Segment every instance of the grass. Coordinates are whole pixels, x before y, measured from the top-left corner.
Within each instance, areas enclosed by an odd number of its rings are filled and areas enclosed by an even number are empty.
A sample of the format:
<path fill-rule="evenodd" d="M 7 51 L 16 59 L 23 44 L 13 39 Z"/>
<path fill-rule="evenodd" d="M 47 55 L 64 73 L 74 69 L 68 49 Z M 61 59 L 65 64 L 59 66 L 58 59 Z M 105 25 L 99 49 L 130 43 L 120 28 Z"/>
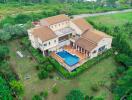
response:
<path fill-rule="evenodd" d="M 125 24 L 124 23 L 132 21 L 131 18 L 132 20 L 132 12 L 128 12 L 126 13 L 121 13 L 109 15 L 105 15 L 92 17 L 88 17 L 87 20 L 90 21 L 94 22 L 95 24 L 99 24 L 100 23 L 104 25 L 114 26 L 118 25 L 116 26 L 121 25 Z"/>
<path fill-rule="evenodd" d="M 114 57 L 109 57 L 109 58 L 102 61 L 96 65 L 92 67 L 88 70 L 84 72 L 84 73 L 73 79 L 69 79 L 71 80 L 61 78 L 56 72 L 51 74 L 54 74 L 54 78 L 52 79 L 39 80 L 38 78 L 36 69 L 34 67 L 36 64 L 35 60 L 32 60 L 27 57 L 27 56 L 31 56 L 29 52 L 25 50 L 21 50 L 20 43 L 17 41 L 19 40 L 15 40 L 9 43 L 10 52 L 10 56 L 11 56 L 10 62 L 16 70 L 16 71 L 19 75 L 21 80 L 24 84 L 25 87 L 24 100 L 31 100 L 32 96 L 36 94 L 39 94 L 41 91 L 48 90 L 49 92 L 48 100 L 52 100 L 54 97 L 54 100 L 64 100 L 65 95 L 72 89 L 74 88 L 78 88 L 84 92 L 85 94 L 98 96 L 102 95 L 101 96 L 105 97 L 106 100 L 110 100 L 112 97 L 111 98 L 111 93 L 106 88 L 102 87 L 99 86 L 99 91 L 95 92 L 91 90 L 91 86 L 92 87 L 96 84 L 101 83 L 99 82 L 104 82 L 105 85 L 109 87 L 111 83 L 110 74 L 114 72 L 116 68 L 116 64 L 113 58 Z M 26 55 L 24 58 L 19 58 L 16 54 L 16 52 L 17 50 L 22 51 L 23 54 Z M 54 94 L 52 93 L 52 89 L 55 84 L 59 89 L 59 90 L 58 94 Z M 25 80 L 25 76 L 28 75 L 32 78 Z M 58 78 L 59 76 L 59 80 Z"/>
<path fill-rule="evenodd" d="M 132 12 L 128 12 L 126 13 L 120 13 L 111 15 L 107 15 L 103 16 L 104 15 L 99 16 L 91 17 L 86 18 L 87 20 L 96 24 L 97 25 L 101 24 L 105 26 L 111 26 L 109 27 L 113 26 L 111 27 L 116 26 L 120 26 L 128 22 L 132 22 Z M 132 35 L 128 36 L 128 41 L 131 47 L 132 47 L 132 43 L 131 42 L 132 36 L 130 36 Z"/>
<path fill-rule="evenodd" d="M 79 14 L 88 13 L 92 13 L 103 12 L 116 10 L 125 9 L 132 8 L 129 6 L 123 6 L 120 8 L 114 8 L 100 7 L 100 6 L 94 9 L 93 10 L 93 6 L 90 5 L 92 4 L 86 3 L 79 3 L 69 4 L 55 3 L 47 4 L 43 3 L 37 4 L 26 4 L 26 5 L 18 3 L 10 3 L 6 4 L 0 4 L 0 19 L 6 16 L 10 16 L 13 15 L 13 16 L 20 13 L 21 14 L 26 14 L 39 13 L 44 11 L 51 10 L 55 9 L 55 11 L 60 10 L 61 13 L 62 11 L 63 13 L 64 9 L 68 11 L 65 12 L 69 12 L 73 14 Z M 90 7 L 92 8 L 89 8 Z"/>

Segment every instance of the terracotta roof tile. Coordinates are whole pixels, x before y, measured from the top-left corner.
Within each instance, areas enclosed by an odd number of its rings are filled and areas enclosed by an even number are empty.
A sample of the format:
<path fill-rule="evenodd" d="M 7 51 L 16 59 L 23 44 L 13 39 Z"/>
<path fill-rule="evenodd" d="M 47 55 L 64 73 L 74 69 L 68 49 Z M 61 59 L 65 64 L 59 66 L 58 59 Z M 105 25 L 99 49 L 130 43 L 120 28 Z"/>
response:
<path fill-rule="evenodd" d="M 83 32 L 92 28 L 92 27 L 88 22 L 81 18 L 77 19 L 74 19 L 72 22 L 80 28 Z"/>
<path fill-rule="evenodd" d="M 43 42 L 57 37 L 53 31 L 49 28 L 46 26 L 42 26 L 40 27 L 39 27 L 32 29 L 32 33 L 35 37 L 39 37 Z"/>
<path fill-rule="evenodd" d="M 63 14 L 59 15 L 46 18 L 40 20 L 41 23 L 48 23 L 46 24 L 51 25 L 65 21 L 70 20 L 70 19 L 67 15 Z"/>
<path fill-rule="evenodd" d="M 112 37 L 100 31 L 94 29 L 90 29 L 92 30 L 89 30 L 83 33 L 82 36 L 83 38 L 87 38 L 86 39 L 95 43 L 97 43 L 104 38 Z"/>
<path fill-rule="evenodd" d="M 79 38 L 76 42 L 77 45 L 81 47 L 90 52 L 92 50 L 97 46 L 95 43 L 93 43 L 90 41 L 84 38 Z"/>
<path fill-rule="evenodd" d="M 77 45 L 89 51 L 89 52 L 95 48 L 97 46 L 98 42 L 104 38 L 112 38 L 112 37 L 100 31 L 94 29 L 90 29 L 92 30 L 89 30 L 83 33 L 82 35 L 76 42 Z"/>

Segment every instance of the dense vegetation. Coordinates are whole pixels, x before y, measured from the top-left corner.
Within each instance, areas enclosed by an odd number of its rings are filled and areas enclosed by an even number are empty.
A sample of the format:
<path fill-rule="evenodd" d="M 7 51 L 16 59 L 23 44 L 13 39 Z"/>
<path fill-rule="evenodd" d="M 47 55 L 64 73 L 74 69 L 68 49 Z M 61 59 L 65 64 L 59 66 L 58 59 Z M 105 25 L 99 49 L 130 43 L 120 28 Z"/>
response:
<path fill-rule="evenodd" d="M 12 4 L 8 3 L 9 2 L 13 1 L 11 0 L 3 0 L 3 1 L 8 4 L 0 4 L 1 8 L 0 13 L 1 14 L 0 18 L 2 18 L 1 22 L 0 23 L 0 27 L 3 27 L 5 23 L 6 24 L 10 23 L 11 24 L 23 24 L 28 22 L 29 21 L 35 21 L 40 19 L 43 18 L 55 15 L 64 13 L 70 15 L 85 13 L 91 13 L 102 12 L 114 10 L 121 10 L 126 8 L 131 8 L 131 2 L 128 1 L 124 2 L 120 1 L 122 0 L 112 0 L 112 2 L 111 4 L 111 0 L 105 0 L 107 1 L 101 0 L 97 0 L 97 2 L 83 2 L 80 0 L 78 0 L 79 1 L 79 3 L 73 1 L 77 1 L 77 0 L 66 0 L 68 2 L 72 2 L 70 3 L 64 3 L 65 1 L 63 0 L 54 0 L 56 1 L 50 0 L 51 3 L 45 3 L 37 4 L 35 3 L 27 4 L 28 3 L 27 1 L 25 2 L 26 4 L 21 3 L 18 3 L 23 1 L 21 0 L 13 0 L 17 2 Z M 35 1 L 33 0 L 29 0 L 29 2 Z M 37 2 L 41 2 L 41 0 L 37 0 Z M 55 3 L 53 2 L 60 2 L 59 4 Z M 62 1 L 63 3 L 61 3 Z"/>
<path fill-rule="evenodd" d="M 20 81 L 19 83 L 18 80 L 19 78 L 16 72 L 12 68 L 8 62 L 9 58 L 9 50 L 7 46 L 2 45 L 2 47 L 0 44 L 0 87 L 1 85 L 0 92 L 0 98 L 4 99 L 3 98 L 6 100 L 6 99 L 10 99 L 12 100 L 13 98 L 13 96 L 18 97 L 23 94 L 23 86 Z M 21 84 L 21 88 L 20 90 L 20 86 Z M 12 83 L 15 82 L 14 84 Z"/>
<path fill-rule="evenodd" d="M 132 84 L 130 84 L 132 79 L 131 74 L 130 75 L 132 68 L 132 47 L 130 42 L 131 40 L 130 41 L 132 34 L 131 35 L 132 31 L 132 24 L 131 20 L 130 22 L 125 22 L 124 24 L 116 26 L 117 25 L 109 26 L 111 25 L 106 25 L 102 23 L 97 23 L 88 19 L 91 24 L 96 28 L 109 34 L 113 36 L 113 44 L 112 42 L 113 47 L 115 50 L 115 55 L 116 53 L 115 59 L 119 66 L 118 68 L 117 66 L 117 72 L 113 75 L 111 75 L 113 82 L 112 86 L 111 87 L 112 92 L 115 94 L 115 98 L 118 100 L 119 99 L 125 99 L 129 100 L 132 96 L 131 92 L 132 90 Z"/>

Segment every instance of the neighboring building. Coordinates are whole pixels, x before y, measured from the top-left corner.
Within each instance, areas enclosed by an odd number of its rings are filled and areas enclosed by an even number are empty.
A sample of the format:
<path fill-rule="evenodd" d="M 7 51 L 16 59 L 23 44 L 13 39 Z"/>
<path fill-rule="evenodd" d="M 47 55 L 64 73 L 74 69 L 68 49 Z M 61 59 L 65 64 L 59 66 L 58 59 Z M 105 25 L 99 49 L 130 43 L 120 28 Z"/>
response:
<path fill-rule="evenodd" d="M 93 27 L 83 19 L 70 19 L 67 15 L 61 14 L 63 15 L 59 15 L 43 19 L 41 19 L 35 27 L 36 28 L 29 29 L 28 32 L 29 38 L 31 41 L 32 46 L 37 49 L 40 49 L 43 53 L 43 55 L 47 55 L 49 52 L 57 52 L 64 49 L 65 46 L 69 46 L 73 49 L 74 49 L 80 53 L 85 54 L 85 58 L 91 58 L 95 57 L 99 54 L 106 50 L 111 48 L 112 38 L 112 37 L 102 32 L 95 29 L 93 29 Z"/>

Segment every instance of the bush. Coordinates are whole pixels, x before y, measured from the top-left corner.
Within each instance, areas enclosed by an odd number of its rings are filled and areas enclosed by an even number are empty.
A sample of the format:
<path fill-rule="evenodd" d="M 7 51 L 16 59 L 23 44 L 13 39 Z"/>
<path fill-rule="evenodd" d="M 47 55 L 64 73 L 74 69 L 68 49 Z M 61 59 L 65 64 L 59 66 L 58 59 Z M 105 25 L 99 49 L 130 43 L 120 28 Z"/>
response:
<path fill-rule="evenodd" d="M 117 73 L 121 74 L 125 72 L 125 67 L 121 66 L 119 67 L 117 67 Z"/>
<path fill-rule="evenodd" d="M 57 94 L 59 90 L 57 86 L 55 86 L 52 88 L 52 92 L 55 94 Z"/>
<path fill-rule="evenodd" d="M 48 72 L 45 70 L 41 70 L 38 74 L 39 79 L 42 79 L 40 80 L 45 79 L 48 77 Z"/>
<path fill-rule="evenodd" d="M 91 89 L 93 92 L 97 92 L 99 89 L 97 84 L 94 84 L 91 88 Z"/>
<path fill-rule="evenodd" d="M 50 79 L 53 79 L 54 77 L 51 73 L 49 76 Z"/>
<path fill-rule="evenodd" d="M 42 100 L 41 96 L 37 95 L 33 96 L 32 100 Z"/>
<path fill-rule="evenodd" d="M 125 54 L 118 54 L 117 56 L 116 54 L 115 60 L 121 64 L 127 67 L 132 66 L 132 58 L 128 56 Z"/>
<path fill-rule="evenodd" d="M 48 96 L 48 91 L 44 91 L 43 97 L 44 96 L 46 99 Z"/>
<path fill-rule="evenodd" d="M 76 89 L 72 90 L 71 90 L 69 94 L 66 96 L 66 100 L 84 100 L 84 95 L 80 90 Z"/>
<path fill-rule="evenodd" d="M 46 65 L 46 70 L 49 72 L 53 71 L 53 66 L 52 65 L 48 65 L 47 67 Z"/>
<path fill-rule="evenodd" d="M 14 18 L 16 19 L 14 19 L 17 24 L 23 24 L 31 20 L 32 18 L 28 15 L 23 14 L 19 14 Z"/>
<path fill-rule="evenodd" d="M 8 23 L 13 24 L 14 26 L 15 22 L 15 21 L 13 17 L 9 16 L 6 17 L 0 21 L 0 28 L 3 28 L 4 25 Z"/>

